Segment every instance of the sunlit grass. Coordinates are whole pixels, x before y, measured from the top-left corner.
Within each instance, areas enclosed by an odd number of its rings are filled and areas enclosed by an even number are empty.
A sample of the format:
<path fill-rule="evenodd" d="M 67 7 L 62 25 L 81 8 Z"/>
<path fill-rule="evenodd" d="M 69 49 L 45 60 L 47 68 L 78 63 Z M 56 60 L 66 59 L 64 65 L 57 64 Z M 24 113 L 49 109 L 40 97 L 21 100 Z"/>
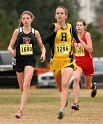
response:
<path fill-rule="evenodd" d="M 98 93 L 96 97 L 95 98 L 91 98 L 90 93 L 91 95 L 91 90 L 82 89 L 80 90 L 80 94 L 79 101 L 80 109 L 78 112 L 71 109 L 72 104 L 74 103 L 73 91 L 71 88 L 71 93 L 69 99 L 69 106 L 65 109 L 66 113 L 65 118 L 64 116 L 63 121 L 58 121 L 57 116 L 57 114 L 60 108 L 60 92 L 56 89 L 52 89 L 48 88 L 50 89 L 30 89 L 29 97 L 26 105 L 23 117 L 20 121 L 16 119 L 14 117 L 17 111 L 19 110 L 21 97 L 21 93 L 20 89 L 0 89 L 0 120 L 2 120 L 2 122 L 0 122 L 0 124 L 29 124 L 53 124 L 68 124 L 69 121 L 69 124 L 97 124 L 99 121 L 99 124 L 102 124 L 103 122 L 103 91 L 102 89 L 98 89 Z"/>
<path fill-rule="evenodd" d="M 56 89 L 37 89 L 33 90 L 30 90 L 29 97 L 27 103 L 30 104 L 36 103 L 47 102 L 59 102 L 60 100 L 60 95 L 58 90 Z M 21 91 L 18 89 L 0 89 L 0 104 L 18 104 L 20 103 L 21 95 Z M 89 91 L 87 96 L 83 96 L 83 95 L 82 93 L 79 99 L 80 102 L 103 102 L 103 99 L 102 98 L 98 96 L 99 97 L 92 98 L 88 95 L 91 95 L 89 93 Z M 70 96 L 69 101 L 72 102 L 74 98 L 73 97 L 73 92 L 71 89 L 72 94 Z M 86 92 L 86 90 L 83 89 L 80 91 L 84 91 L 83 90 Z"/>

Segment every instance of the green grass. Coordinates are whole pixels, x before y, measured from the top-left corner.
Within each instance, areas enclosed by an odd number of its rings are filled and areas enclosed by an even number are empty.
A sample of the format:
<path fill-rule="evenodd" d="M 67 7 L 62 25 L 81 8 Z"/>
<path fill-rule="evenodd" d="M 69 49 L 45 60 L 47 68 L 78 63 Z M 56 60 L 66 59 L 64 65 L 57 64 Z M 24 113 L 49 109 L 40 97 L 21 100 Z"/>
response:
<path fill-rule="evenodd" d="M 58 102 L 60 101 L 60 97 L 58 96 L 59 94 L 57 93 L 59 93 L 57 89 L 36 89 L 34 90 L 30 90 L 29 98 L 28 99 L 27 103 L 29 104 L 48 102 L 52 103 L 53 102 Z M 12 104 L 19 104 L 20 102 L 21 93 L 19 89 L 0 89 L 0 104 L 9 104 L 7 105 Z M 103 99 L 100 97 L 99 96 L 95 98 L 91 98 L 89 95 L 91 94 L 88 94 L 88 96 L 83 96 L 81 95 L 79 99 L 80 102 L 98 102 L 96 103 L 100 102 L 103 102 Z M 74 98 L 72 98 L 74 97 L 70 95 L 69 101 L 72 102 Z M 85 90 L 80 90 L 83 91 L 87 91 Z"/>
<path fill-rule="evenodd" d="M 0 89 L 0 120 L 2 120 L 0 123 L 1 124 L 35 124 L 59 124 L 98 124 L 96 123 L 102 124 L 103 122 L 103 91 L 102 89 L 98 89 L 98 92 L 96 97 L 95 98 L 91 98 L 90 94 L 91 90 L 81 89 L 80 94 L 79 101 L 80 109 L 79 111 L 75 111 L 71 109 L 71 107 L 74 102 L 73 92 L 71 88 L 71 93 L 69 99 L 69 106 L 65 109 L 66 113 L 66 114 L 62 121 L 58 120 L 57 118 L 57 114 L 60 108 L 60 92 L 56 89 L 52 89 L 48 88 L 50 89 L 30 89 L 30 92 L 29 97 L 27 103 L 25 107 L 24 114 L 22 118 L 23 119 L 18 120 L 14 117 L 16 113 L 19 109 L 21 96 L 21 92 L 20 89 Z"/>

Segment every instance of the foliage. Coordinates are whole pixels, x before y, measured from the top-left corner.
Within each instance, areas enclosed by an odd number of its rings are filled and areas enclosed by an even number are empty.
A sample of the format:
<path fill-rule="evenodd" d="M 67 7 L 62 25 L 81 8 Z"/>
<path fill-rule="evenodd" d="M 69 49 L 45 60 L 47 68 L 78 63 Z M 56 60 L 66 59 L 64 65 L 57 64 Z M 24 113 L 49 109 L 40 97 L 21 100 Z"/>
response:
<path fill-rule="evenodd" d="M 2 49 L 6 49 L 4 48 L 8 46 L 7 45 L 10 33 L 11 33 L 11 27 L 12 26 L 8 25 L 9 21 L 7 18 L 7 16 L 6 16 L 4 11 L 0 10 L 0 48 Z"/>
<path fill-rule="evenodd" d="M 55 17 L 54 19 L 55 11 L 56 7 L 62 5 L 60 6 L 65 6 L 69 12 L 69 19 L 68 17 L 67 21 L 74 23 L 78 16 L 77 12 L 79 11 L 79 5 L 77 1 L 75 0 L 55 0 L 57 1 L 51 0 L 36 0 L 29 0 L 31 1 L 25 0 L 13 0 L 15 1 L 9 0 L 10 1 L 5 0 L 1 0 L 0 3 L 0 9 L 4 12 L 0 15 L 4 16 L 4 18 L 0 17 L 1 22 L 0 25 L 1 28 L 0 31 L 2 31 L 1 33 L 0 40 L 0 44 L 4 43 L 4 47 L 3 48 L 1 44 L 0 47 L 0 49 L 7 49 L 8 44 L 12 35 L 14 29 L 17 28 L 18 24 L 18 22 L 19 18 L 23 11 L 28 10 L 32 12 L 34 14 L 35 18 L 33 24 L 32 22 L 32 27 L 35 27 L 35 29 L 39 30 L 42 38 L 44 34 L 45 34 L 48 27 L 50 23 L 56 22 L 55 21 Z M 37 61 L 40 62 L 39 57 L 40 55 L 40 50 L 37 45 L 36 53 L 37 55 Z M 48 52 L 47 53 L 47 61 L 49 61 L 50 51 L 50 50 L 47 43 L 46 48 Z M 42 65 L 40 66 L 45 66 L 46 63 L 42 63 Z M 6 37 L 3 36 L 5 35 Z M 2 24 L 2 27 L 1 25 Z"/>
<path fill-rule="evenodd" d="M 96 6 L 95 10 L 97 17 L 96 15 L 96 20 L 98 28 L 102 33 L 103 35 L 103 0 L 100 0 L 99 4 L 100 5 Z"/>
<path fill-rule="evenodd" d="M 41 0 L 29 0 L 31 1 L 25 0 L 5 0 L 0 0 L 0 15 L 1 13 L 0 20 L 0 49 L 7 49 L 7 47 L 11 38 L 12 34 L 14 30 L 14 29 L 18 27 L 18 21 L 23 11 L 28 10 L 32 12 L 34 14 L 35 18 L 32 24 L 32 27 L 35 27 L 40 33 L 42 38 L 46 32 L 49 25 L 50 24 L 54 22 L 55 22 L 55 17 L 54 19 L 55 14 L 55 10 L 57 6 L 65 6 L 69 12 L 67 22 L 74 24 L 78 17 L 78 13 L 80 9 L 80 8 L 79 4 L 77 0 Z M 46 63 L 49 62 L 50 53 L 50 49 L 48 45 L 48 44 L 45 46 L 47 50 L 46 56 L 47 56 L 46 62 L 45 62 L 41 64 L 40 59 L 40 50 L 38 47 L 38 45 L 36 45 L 37 47 L 36 52 L 38 65 L 42 66 L 46 66 Z M 97 40 L 94 39 L 93 42 L 95 46 Z M 101 55 L 97 52 L 94 54 L 99 55 Z M 95 37 L 94 34 L 93 32 L 92 36 Z M 100 42 L 102 42 L 101 38 L 99 41 Z M 96 50 L 98 51 L 97 47 Z M 97 33 L 96 35 L 98 35 Z M 94 31 L 94 28 L 93 29 Z"/>
<path fill-rule="evenodd" d="M 88 24 L 87 28 L 87 32 L 88 30 L 91 34 L 92 39 L 93 43 L 93 55 L 96 56 L 101 57 L 101 50 L 103 50 L 103 42 L 102 44 L 103 40 L 102 41 L 103 37 L 102 33 L 97 30 L 95 26 L 94 27 L 92 23 L 90 24 Z"/>
<path fill-rule="evenodd" d="M 99 4 L 100 5 L 96 7 L 96 12 L 98 12 L 103 13 L 103 0 L 100 0 Z"/>
<path fill-rule="evenodd" d="M 55 21 L 54 16 L 56 7 L 62 5 L 60 6 L 64 6 L 68 9 L 69 13 L 69 17 L 68 21 L 73 22 L 71 23 L 75 22 L 75 20 L 78 16 L 77 12 L 79 11 L 79 5 L 77 1 L 75 0 L 55 0 L 57 1 L 49 0 L 50 1 L 46 0 L 42 0 L 44 1 L 39 0 L 37 1 L 33 0 L 29 1 L 25 0 L 27 1 L 21 0 L 15 0 L 12 2 L 11 0 L 7 1 L 5 0 L 1 0 L 0 3 L 0 8 L 5 11 L 6 15 L 7 15 L 11 22 L 11 23 L 13 22 L 17 23 L 17 21 L 19 18 L 19 17 L 23 11 L 28 10 L 32 12 L 34 14 L 35 18 L 33 25 L 36 29 L 40 31 L 41 35 L 43 36 L 49 24 Z"/>

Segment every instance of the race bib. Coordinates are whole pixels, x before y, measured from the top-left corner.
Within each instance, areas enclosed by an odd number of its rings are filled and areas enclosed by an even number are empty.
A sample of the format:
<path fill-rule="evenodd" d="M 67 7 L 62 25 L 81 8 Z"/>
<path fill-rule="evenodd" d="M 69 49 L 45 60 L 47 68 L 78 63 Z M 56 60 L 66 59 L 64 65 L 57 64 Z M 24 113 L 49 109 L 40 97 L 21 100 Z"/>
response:
<path fill-rule="evenodd" d="M 28 55 L 33 54 L 32 48 L 32 44 L 21 44 L 20 47 L 20 54 L 23 55 Z"/>
<path fill-rule="evenodd" d="M 59 55 L 68 54 L 69 54 L 69 51 L 67 51 L 71 49 L 69 48 L 68 44 L 55 44 L 55 53 Z"/>
<path fill-rule="evenodd" d="M 76 56 L 85 56 L 84 49 L 85 48 L 80 49 L 77 47 L 75 47 L 76 51 Z"/>
<path fill-rule="evenodd" d="M 16 65 L 16 60 L 13 56 L 12 59 L 12 65 Z"/>

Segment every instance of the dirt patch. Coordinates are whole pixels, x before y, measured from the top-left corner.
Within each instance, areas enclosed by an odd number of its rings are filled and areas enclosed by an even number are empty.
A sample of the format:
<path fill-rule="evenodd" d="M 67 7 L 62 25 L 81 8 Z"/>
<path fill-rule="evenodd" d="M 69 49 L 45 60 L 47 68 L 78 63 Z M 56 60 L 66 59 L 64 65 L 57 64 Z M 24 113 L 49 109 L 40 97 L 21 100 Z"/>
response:
<path fill-rule="evenodd" d="M 28 101 L 26 105 L 23 117 L 21 119 L 17 119 L 14 117 L 19 108 L 19 102 L 18 100 L 16 104 L 14 101 L 14 96 L 18 96 L 19 100 L 21 95 L 20 91 L 16 90 L 16 89 L 14 90 L 10 89 L 12 90 L 1 90 L 0 93 L 0 124 L 103 124 L 103 93 L 102 89 L 99 89 L 98 92 L 97 96 L 95 98 L 91 98 L 90 95 L 90 90 L 86 90 L 84 89 L 80 91 L 80 101 L 79 106 L 80 104 L 80 109 L 79 111 L 75 111 L 71 109 L 71 105 L 73 104 L 73 92 L 71 89 L 71 93 L 68 106 L 65 110 L 65 115 L 63 119 L 58 121 L 57 116 L 60 105 L 59 98 L 60 94 L 58 90 L 56 89 L 42 89 L 30 90 L 30 93 Z M 7 100 L 10 98 L 11 101 L 8 101 L 5 100 L 5 103 L 1 104 L 2 100 L 3 99 L 7 99 L 5 98 L 9 98 Z M 4 92 L 6 91 L 6 93 Z M 46 97 L 46 101 L 45 99 Z"/>

